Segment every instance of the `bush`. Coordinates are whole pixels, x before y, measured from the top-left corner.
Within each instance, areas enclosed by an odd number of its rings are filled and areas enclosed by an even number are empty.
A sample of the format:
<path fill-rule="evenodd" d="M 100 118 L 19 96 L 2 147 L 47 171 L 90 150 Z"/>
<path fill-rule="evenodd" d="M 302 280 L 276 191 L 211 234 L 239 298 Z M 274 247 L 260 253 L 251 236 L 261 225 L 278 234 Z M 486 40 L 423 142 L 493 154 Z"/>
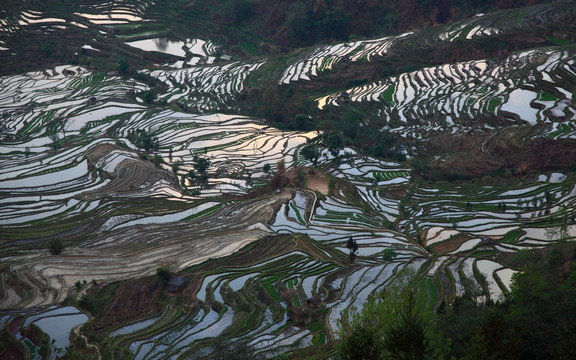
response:
<path fill-rule="evenodd" d="M 166 267 L 159 267 L 157 270 L 157 275 L 160 281 L 160 282 L 163 286 L 167 286 L 171 279 L 172 274 L 170 270 Z"/>
<path fill-rule="evenodd" d="M 64 247 L 62 243 L 59 239 L 55 238 L 54 238 L 47 243 L 47 244 L 51 254 L 54 255 L 60 255 L 62 252 L 64 248 Z"/>
<path fill-rule="evenodd" d="M 386 249 L 382 251 L 382 257 L 383 261 L 392 261 L 395 257 L 396 259 L 397 254 L 393 249 Z"/>

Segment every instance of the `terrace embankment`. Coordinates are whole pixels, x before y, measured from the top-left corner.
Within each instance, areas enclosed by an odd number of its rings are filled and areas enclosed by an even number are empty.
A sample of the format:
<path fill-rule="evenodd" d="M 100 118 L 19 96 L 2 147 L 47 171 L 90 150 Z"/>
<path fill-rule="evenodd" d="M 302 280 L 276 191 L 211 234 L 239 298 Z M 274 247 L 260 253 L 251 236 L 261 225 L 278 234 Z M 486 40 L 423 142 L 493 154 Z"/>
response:
<path fill-rule="evenodd" d="M 123 156 L 116 166 L 112 166 L 113 170 L 103 169 L 105 173 L 111 180 L 107 185 L 92 192 L 84 193 L 79 196 L 87 196 L 91 198 L 97 198 L 109 196 L 128 195 L 145 190 L 152 187 L 158 182 L 163 181 L 176 191 L 179 191 L 180 187 L 173 174 L 168 171 L 156 167 L 151 163 L 141 159 L 122 148 L 111 144 L 100 144 L 89 152 L 87 156 L 93 166 L 97 166 L 98 163 L 106 163 L 105 158 L 115 152 L 121 155 L 131 155 L 134 157 Z"/>
<path fill-rule="evenodd" d="M 315 81 L 302 81 L 294 82 L 293 86 L 304 93 L 311 92 L 315 94 L 323 89 L 346 88 L 350 82 L 357 81 L 372 82 L 390 76 L 416 70 L 421 68 L 474 60 L 493 58 L 503 58 L 519 50 L 532 48 L 537 44 L 546 44 L 546 38 L 542 35 L 530 33 L 512 33 L 499 36 L 499 42 L 494 46 L 495 39 L 470 41 L 457 41 L 441 44 L 426 44 L 421 47 L 414 47 L 412 42 L 414 38 L 400 39 L 391 52 L 376 58 L 372 61 L 349 61 L 337 63 L 332 70 L 322 72 Z"/>
<path fill-rule="evenodd" d="M 35 295 L 25 298 L 13 299 L 20 296 L 15 292 L 6 294 L 0 303 L 0 308 L 5 308 L 6 303 L 11 307 L 18 303 L 18 307 L 47 306 L 63 301 L 67 296 L 74 296 L 75 292 L 74 287 L 77 282 L 95 280 L 99 282 L 115 281 L 152 275 L 158 266 L 167 266 L 175 272 L 210 259 L 226 256 L 251 243 L 272 233 L 265 225 L 274 217 L 275 210 L 292 197 L 291 191 L 286 190 L 267 196 L 224 207 L 216 213 L 201 219 L 164 224 L 151 224 L 131 226 L 100 234 L 96 239 L 66 249 L 61 255 L 51 256 L 41 253 L 16 257 L 11 260 L 11 270 L 21 281 L 21 285 Z"/>
<path fill-rule="evenodd" d="M 574 165 L 574 159 L 576 155 L 576 142 L 569 139 L 553 139 L 540 137 L 532 138 L 533 127 L 511 127 L 488 134 L 441 134 L 430 139 L 428 149 L 430 154 L 449 154 L 438 161 L 432 161 L 424 175 L 425 177 L 430 176 L 439 171 L 448 176 L 475 178 L 505 170 L 510 176 L 522 176 L 528 173 L 543 173 L 551 171 L 569 171 Z"/>

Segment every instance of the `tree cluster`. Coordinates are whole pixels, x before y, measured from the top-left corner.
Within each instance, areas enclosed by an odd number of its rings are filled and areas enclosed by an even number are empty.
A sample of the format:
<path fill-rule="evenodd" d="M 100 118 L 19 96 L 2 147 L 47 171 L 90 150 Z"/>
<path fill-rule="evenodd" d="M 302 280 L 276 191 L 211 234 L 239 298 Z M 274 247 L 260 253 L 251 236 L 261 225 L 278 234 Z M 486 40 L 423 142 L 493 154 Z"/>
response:
<path fill-rule="evenodd" d="M 378 297 L 371 298 L 359 311 L 351 315 L 350 321 L 341 323 L 340 332 L 342 340 L 338 345 L 337 358 L 342 360 L 347 359 L 456 359 L 468 360 L 501 359 L 576 359 L 576 339 L 573 335 L 576 330 L 576 269 L 574 245 L 560 242 L 545 255 L 520 253 L 523 270 L 514 276 L 510 292 L 500 299 L 482 300 L 482 290 L 465 285 L 465 293 L 457 297 L 450 303 L 443 301 L 435 308 L 429 302 L 427 294 L 422 292 L 419 277 L 410 273 L 391 285 Z"/>
<path fill-rule="evenodd" d="M 220 3 L 217 9 L 222 9 L 218 16 L 214 16 L 219 22 L 246 28 L 267 39 L 294 47 L 310 45 L 319 42 L 344 41 L 353 36 L 370 37 L 403 32 L 415 29 L 449 22 L 468 17 L 474 14 L 531 5 L 549 1 L 547 0 L 390 0 L 385 1 L 369 0 L 299 0 L 277 1 L 247 0 L 227 0 L 222 7 Z M 200 2 L 194 2 L 195 10 L 204 11 L 211 8 Z"/>
<path fill-rule="evenodd" d="M 145 130 L 137 130 L 135 131 L 130 131 L 128 134 L 128 139 L 135 145 L 139 148 L 143 148 L 146 151 L 157 151 L 159 148 L 159 142 L 157 137 L 152 135 L 152 134 Z"/>

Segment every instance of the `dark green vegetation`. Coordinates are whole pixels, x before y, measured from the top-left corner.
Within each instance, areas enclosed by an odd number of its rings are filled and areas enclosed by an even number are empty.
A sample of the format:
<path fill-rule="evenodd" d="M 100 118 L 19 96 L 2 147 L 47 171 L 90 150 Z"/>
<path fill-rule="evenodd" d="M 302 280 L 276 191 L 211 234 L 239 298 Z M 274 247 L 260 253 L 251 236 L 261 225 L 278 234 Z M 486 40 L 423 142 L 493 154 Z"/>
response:
<path fill-rule="evenodd" d="M 340 330 L 343 340 L 338 344 L 337 359 L 553 359 L 571 359 L 576 356 L 574 335 L 576 304 L 573 300 L 576 292 L 575 244 L 559 243 L 546 251 L 527 251 L 511 261 L 521 261 L 522 272 L 517 274 L 510 292 L 500 301 L 478 301 L 476 290 L 468 288 L 463 295 L 456 297 L 449 302 L 442 301 L 439 305 L 432 303 L 418 285 L 419 278 L 413 274 L 406 276 L 406 283 L 389 287 L 375 298 L 371 298 L 358 313 L 354 314 L 350 325 L 345 324 Z"/>
<path fill-rule="evenodd" d="M 279 54 L 300 47 L 323 42 L 340 41 L 358 37 L 374 37 L 398 33 L 463 19 L 476 14 L 548 2 L 535 0 L 512 1 L 500 0 L 481 1 L 475 0 L 399 0 L 385 1 L 363 0 L 292 0 L 279 2 L 258 0 L 213 0 L 203 1 L 169 0 L 155 3 L 145 0 L 126 2 L 139 4 L 155 22 L 136 26 L 128 24 L 116 26 L 118 33 L 125 37 L 134 37 L 144 33 L 181 37 L 192 36 L 209 38 L 218 37 L 224 42 L 233 47 L 234 53 L 242 56 Z M 127 59 L 128 53 L 118 44 L 106 44 L 106 49 L 118 51 L 116 55 L 107 60 L 98 58 L 84 50 L 78 51 L 96 33 L 89 34 L 81 28 L 60 29 L 47 34 L 35 30 L 38 25 L 28 25 L 29 30 L 11 37 L 1 33 L 2 37 L 9 38 L 6 45 L 15 51 L 19 61 L 2 61 L 0 72 L 29 70 L 29 66 L 35 67 L 49 63 L 78 63 L 84 65 L 102 66 L 123 72 L 139 65 L 135 58 Z M 72 1 L 67 7 L 51 2 L 31 1 L 33 8 L 56 18 L 79 20 L 75 13 L 81 9 Z M 31 5 L 17 0 L 7 0 L 2 3 L 2 14 L 7 30 L 18 25 L 15 14 Z M 551 35 L 550 41 L 563 41 Z M 103 45 L 103 39 L 97 39 L 98 45 Z"/>

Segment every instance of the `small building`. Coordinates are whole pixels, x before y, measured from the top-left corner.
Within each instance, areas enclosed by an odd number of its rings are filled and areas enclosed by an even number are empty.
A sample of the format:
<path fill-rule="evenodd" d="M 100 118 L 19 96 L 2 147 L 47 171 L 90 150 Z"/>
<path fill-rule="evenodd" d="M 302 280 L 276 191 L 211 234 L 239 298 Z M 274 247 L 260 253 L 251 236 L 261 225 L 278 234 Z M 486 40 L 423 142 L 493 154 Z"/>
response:
<path fill-rule="evenodd" d="M 110 37 L 114 37 L 115 35 L 115 27 L 113 26 L 107 26 L 106 28 L 107 32 L 107 36 Z"/>
<path fill-rule="evenodd" d="M 348 92 L 344 91 L 339 96 L 339 98 L 338 98 L 341 103 L 346 103 L 350 100 L 350 96 Z"/>
<path fill-rule="evenodd" d="M 183 276 L 177 276 L 173 278 L 172 278 L 168 284 L 168 288 L 167 289 L 168 293 L 176 294 L 182 291 L 188 282 L 188 278 L 187 278 Z"/>
<path fill-rule="evenodd" d="M 493 244 L 495 243 L 494 239 L 493 239 L 489 237 L 485 236 L 486 237 L 481 237 L 481 239 L 480 239 L 482 244 Z"/>
<path fill-rule="evenodd" d="M 307 299 L 306 301 L 306 305 L 310 308 L 318 308 L 322 305 L 323 299 L 322 295 L 321 294 L 317 294 L 319 295 L 316 295 Z"/>

